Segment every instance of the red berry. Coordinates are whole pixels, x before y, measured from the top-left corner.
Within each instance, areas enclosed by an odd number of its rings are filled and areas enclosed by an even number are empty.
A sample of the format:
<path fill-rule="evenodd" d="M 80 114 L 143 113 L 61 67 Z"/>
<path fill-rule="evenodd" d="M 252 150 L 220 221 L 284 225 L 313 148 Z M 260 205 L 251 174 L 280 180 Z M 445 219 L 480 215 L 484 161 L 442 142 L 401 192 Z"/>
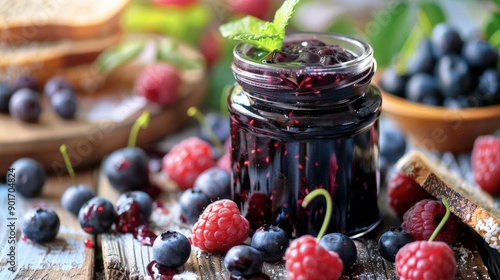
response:
<path fill-rule="evenodd" d="M 198 0 L 153 0 L 152 2 L 158 5 L 163 6 L 172 6 L 185 7 L 194 4 L 198 2 Z"/>
<path fill-rule="evenodd" d="M 343 264 L 341 259 L 338 254 L 332 251 L 329 251 L 317 243 L 315 238 L 310 235 L 304 235 L 291 242 L 291 243 L 285 254 L 287 275 L 289 280 L 301 279 L 302 280 L 317 280 L 326 279 L 324 280 L 338 279 L 341 277 L 343 269 Z"/>
<path fill-rule="evenodd" d="M 428 240 L 446 213 L 446 206 L 440 201 L 432 199 L 426 199 L 418 202 L 404 214 L 402 225 L 403 230 L 411 234 L 414 240 Z M 455 241 L 459 233 L 459 229 L 460 225 L 457 217 L 451 214 L 444 226 L 434 240 L 444 242 L 449 244 Z"/>
<path fill-rule="evenodd" d="M 261 19 L 265 19 L 266 16 L 270 8 L 271 4 L 271 0 L 229 0 L 228 2 L 229 8 L 231 13 L 241 15 L 249 15 L 254 16 Z"/>
<path fill-rule="evenodd" d="M 231 156 L 229 153 L 225 153 L 222 157 L 218 159 L 217 163 L 217 167 L 218 167 L 225 170 L 229 172 L 232 172 L 231 160 Z"/>
<path fill-rule="evenodd" d="M 136 81 L 135 90 L 137 95 L 142 96 L 152 102 L 162 105 L 166 105 L 177 99 L 179 88 L 182 82 L 179 72 L 174 66 L 164 63 L 156 63 L 145 68 L 140 74 Z"/>
<path fill-rule="evenodd" d="M 399 250 L 396 256 L 396 261 L 395 265 L 397 274 L 401 280 L 418 279 L 441 279 L 439 280 L 455 279 L 456 267 L 456 262 L 454 254 L 450 247 L 446 243 L 437 241 L 430 242 L 426 241 L 415 241 L 406 245 Z"/>
<path fill-rule="evenodd" d="M 208 205 L 192 228 L 192 233 L 191 240 L 192 244 L 202 250 L 210 252 L 226 252 L 234 246 L 242 244 L 248 237 L 250 228 L 249 223 L 241 214 L 235 202 L 228 199 L 223 199 L 214 202 Z"/>
<path fill-rule="evenodd" d="M 387 186 L 387 198 L 389 205 L 398 217 L 402 218 L 405 213 L 409 209 L 419 201 L 426 199 L 431 199 L 434 197 L 425 190 L 415 181 L 403 172 L 398 171 L 390 180 Z"/>
<path fill-rule="evenodd" d="M 483 190 L 493 195 L 500 195 L 500 138 L 493 136 L 480 136 L 475 140 L 472 152 L 472 168 L 475 181 Z"/>
<path fill-rule="evenodd" d="M 208 68 L 212 67 L 219 59 L 222 53 L 223 49 L 223 39 L 220 33 L 217 29 L 209 29 L 201 35 L 200 39 L 199 44 L 200 51 L 204 57 L 207 63 Z"/>
<path fill-rule="evenodd" d="M 212 157 L 212 149 L 210 144 L 196 137 L 191 137 L 183 140 L 172 148 L 163 158 L 163 169 L 167 176 L 175 182 L 176 182 L 180 189 L 185 190 L 193 187 L 194 182 L 199 175 L 204 171 L 216 165 L 216 163 Z"/>

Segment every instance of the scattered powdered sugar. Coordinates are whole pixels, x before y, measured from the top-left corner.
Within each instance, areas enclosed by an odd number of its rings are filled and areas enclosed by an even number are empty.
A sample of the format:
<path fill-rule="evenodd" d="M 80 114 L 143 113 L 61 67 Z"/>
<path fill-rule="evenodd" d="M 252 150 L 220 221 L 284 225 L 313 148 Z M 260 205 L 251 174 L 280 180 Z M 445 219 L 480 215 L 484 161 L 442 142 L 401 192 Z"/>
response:
<path fill-rule="evenodd" d="M 172 279 L 175 280 L 196 280 L 201 278 L 196 274 L 196 273 L 188 271 L 185 271 L 179 274 L 174 275 Z"/>
<path fill-rule="evenodd" d="M 490 246 L 491 247 L 495 249 L 500 250 L 500 246 L 498 244 L 498 237 L 500 234 L 500 228 L 496 222 L 495 221 L 493 217 L 487 217 L 489 218 L 479 220 L 475 226 L 475 230 L 479 232 L 480 231 L 485 232 L 484 238 L 485 240 Z"/>
<path fill-rule="evenodd" d="M 463 246 L 462 245 L 461 243 L 457 243 L 455 247 L 454 245 L 452 248 L 456 255 L 459 262 L 459 263 L 456 264 L 459 266 L 463 266 L 468 265 L 469 261 L 471 261 L 474 256 L 473 252 Z"/>

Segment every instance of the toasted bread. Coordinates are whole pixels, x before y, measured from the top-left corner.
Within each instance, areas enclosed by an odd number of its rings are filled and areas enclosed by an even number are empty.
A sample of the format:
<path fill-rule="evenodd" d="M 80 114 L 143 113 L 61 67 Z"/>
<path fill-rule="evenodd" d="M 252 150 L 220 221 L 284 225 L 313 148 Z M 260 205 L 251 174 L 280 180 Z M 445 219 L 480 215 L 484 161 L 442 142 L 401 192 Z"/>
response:
<path fill-rule="evenodd" d="M 13 45 L 24 44 L 31 42 L 46 41 L 56 41 L 65 39 L 78 40 L 108 36 L 117 32 L 120 28 L 120 17 L 130 0 L 94 1 L 66 0 L 56 0 L 48 1 L 28 0 L 17 1 L 0 1 L 0 43 Z"/>
<path fill-rule="evenodd" d="M 119 32 L 106 37 L 82 40 L 66 40 L 54 42 L 34 43 L 35 42 L 15 47 L 8 45 L 0 45 L 0 76 L 5 80 L 11 80 L 21 75 L 29 75 L 35 78 L 39 83 L 43 83 L 48 79 L 62 70 L 75 66 L 83 65 L 92 63 L 99 54 L 104 50 L 118 43 L 123 35 Z"/>
<path fill-rule="evenodd" d="M 494 201 L 492 197 L 481 189 L 465 181 L 458 178 L 430 156 L 417 151 L 412 151 L 400 159 L 396 165 L 397 168 L 405 173 L 419 184 L 423 188 L 435 197 L 439 199 L 445 196 L 450 206 L 450 211 L 479 234 L 491 247 L 500 251 L 500 210 L 494 205 Z"/>

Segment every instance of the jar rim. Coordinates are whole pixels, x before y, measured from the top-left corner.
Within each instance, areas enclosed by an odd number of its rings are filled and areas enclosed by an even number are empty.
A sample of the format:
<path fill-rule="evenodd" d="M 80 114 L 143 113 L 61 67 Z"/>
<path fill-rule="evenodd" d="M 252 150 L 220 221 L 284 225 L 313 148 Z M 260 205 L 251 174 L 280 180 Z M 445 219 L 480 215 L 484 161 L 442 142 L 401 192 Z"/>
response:
<path fill-rule="evenodd" d="M 241 62 L 253 68 L 272 71 L 272 70 L 283 69 L 294 71 L 319 72 L 360 72 L 369 67 L 374 67 L 373 48 L 367 43 L 352 37 L 337 33 L 319 32 L 301 32 L 299 33 L 292 33 L 285 36 L 285 42 L 290 42 L 304 40 L 311 40 L 316 39 L 330 43 L 339 45 L 345 49 L 355 54 L 355 58 L 346 62 L 329 65 L 314 65 L 280 64 L 264 63 L 253 60 L 244 52 L 255 46 L 247 43 L 239 43 L 234 47 L 233 52 L 234 62 Z"/>

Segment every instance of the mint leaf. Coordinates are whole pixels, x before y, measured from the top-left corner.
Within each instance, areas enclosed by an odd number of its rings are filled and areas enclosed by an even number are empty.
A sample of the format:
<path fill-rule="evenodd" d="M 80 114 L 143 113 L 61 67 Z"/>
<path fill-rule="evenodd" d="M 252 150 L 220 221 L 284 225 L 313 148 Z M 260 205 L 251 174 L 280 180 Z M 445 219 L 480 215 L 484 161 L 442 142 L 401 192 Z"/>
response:
<path fill-rule="evenodd" d="M 277 42 L 279 39 L 277 32 L 273 24 L 271 23 L 252 16 L 247 16 L 236 21 L 221 25 L 219 29 L 223 37 L 233 40 L 258 45 L 267 50 L 271 51 L 281 46 Z"/>
<path fill-rule="evenodd" d="M 288 22 L 295 10 L 296 5 L 298 4 L 299 0 L 288 0 L 290 1 L 285 1 L 281 7 L 276 11 L 273 23 L 275 26 L 279 36 L 283 39 L 285 36 L 285 29 L 288 24 Z"/>
<path fill-rule="evenodd" d="M 109 73 L 137 57 L 143 50 L 145 46 L 145 41 L 126 41 L 121 43 L 116 46 L 111 48 L 104 51 L 98 56 L 94 62 L 94 66 L 102 73 Z"/>
<path fill-rule="evenodd" d="M 232 40 L 256 45 L 264 50 L 271 51 L 282 48 L 283 40 L 285 36 L 285 29 L 295 9 L 295 7 L 299 0 L 286 0 L 280 8 L 276 12 L 273 22 L 268 22 L 252 16 L 246 16 L 240 19 L 230 22 L 224 24 L 219 27 L 222 37 Z"/>

